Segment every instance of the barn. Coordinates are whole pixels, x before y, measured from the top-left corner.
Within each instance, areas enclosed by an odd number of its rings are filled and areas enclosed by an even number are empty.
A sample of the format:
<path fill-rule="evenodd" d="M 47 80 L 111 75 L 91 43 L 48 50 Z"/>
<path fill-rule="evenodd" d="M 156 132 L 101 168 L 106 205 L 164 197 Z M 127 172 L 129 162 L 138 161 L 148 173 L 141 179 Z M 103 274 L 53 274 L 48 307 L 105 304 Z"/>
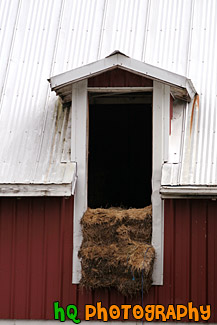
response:
<path fill-rule="evenodd" d="M 55 322 L 54 302 L 58 302 L 63 311 L 70 305 L 74 305 L 82 324 L 87 321 L 85 305 L 97 306 L 99 302 L 108 310 L 114 305 L 121 310 L 121 306 L 158 306 L 158 314 L 153 317 L 153 321 L 194 321 L 198 310 L 199 322 L 217 323 L 217 285 L 217 202 L 217 118 L 216 114 L 217 56 L 217 1 L 187 0 L 36 0 L 2 0 L 0 7 L 0 179 L 0 324 L 45 323 Z M 80 221 L 87 207 L 120 206 L 139 208 L 152 204 L 152 242 L 156 255 L 152 277 L 153 283 L 148 293 L 142 293 L 127 298 L 113 289 L 101 288 L 90 291 L 80 286 L 81 266 L 78 253 L 82 240 Z M 115 324 L 120 321 L 130 324 L 142 323 L 142 318 L 129 311 L 129 317 L 109 315 L 108 321 Z M 179 319 L 171 312 L 166 320 L 160 311 L 178 307 L 182 308 L 183 317 Z M 90 319 L 94 324 L 101 321 L 97 314 Z M 202 311 L 210 309 L 210 315 L 206 318 Z M 194 312 L 184 312 L 191 305 Z M 69 313 L 66 318 L 72 323 Z"/>

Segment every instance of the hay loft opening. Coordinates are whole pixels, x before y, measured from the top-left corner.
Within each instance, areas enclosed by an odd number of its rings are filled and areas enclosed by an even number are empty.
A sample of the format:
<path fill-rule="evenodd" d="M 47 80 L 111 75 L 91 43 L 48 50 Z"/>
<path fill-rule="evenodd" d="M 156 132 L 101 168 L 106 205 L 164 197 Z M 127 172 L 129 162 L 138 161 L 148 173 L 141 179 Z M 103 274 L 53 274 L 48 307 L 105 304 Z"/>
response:
<path fill-rule="evenodd" d="M 196 91 L 191 81 L 185 77 L 149 64 L 136 60 L 116 51 L 107 57 L 69 71 L 51 77 L 49 80 L 51 87 L 61 98 L 64 103 L 71 102 L 71 161 L 76 163 L 76 187 L 74 182 L 71 190 L 74 194 L 73 255 L 73 266 L 72 279 L 73 283 L 79 283 L 81 272 L 81 265 L 77 255 L 82 239 L 80 221 L 88 206 L 88 162 L 88 140 L 89 136 L 88 127 L 88 115 L 89 109 L 88 96 L 88 92 L 104 87 L 128 87 L 132 88 L 139 87 L 151 87 L 153 92 L 152 120 L 153 124 L 152 132 L 153 134 L 152 140 L 153 144 L 152 153 L 153 160 L 152 185 L 152 198 L 153 216 L 152 243 L 156 250 L 156 259 L 153 274 L 153 284 L 163 285 L 163 202 L 160 196 L 161 177 L 162 169 L 162 163 L 168 160 L 169 136 L 169 122 L 170 94 L 185 101 L 191 102 L 195 95 Z"/>
<path fill-rule="evenodd" d="M 92 208 L 102 207 L 105 208 L 111 207 L 140 208 L 151 204 L 151 196 L 152 190 L 151 186 L 152 166 L 152 93 L 89 93 L 89 144 L 88 167 L 88 206 Z"/>

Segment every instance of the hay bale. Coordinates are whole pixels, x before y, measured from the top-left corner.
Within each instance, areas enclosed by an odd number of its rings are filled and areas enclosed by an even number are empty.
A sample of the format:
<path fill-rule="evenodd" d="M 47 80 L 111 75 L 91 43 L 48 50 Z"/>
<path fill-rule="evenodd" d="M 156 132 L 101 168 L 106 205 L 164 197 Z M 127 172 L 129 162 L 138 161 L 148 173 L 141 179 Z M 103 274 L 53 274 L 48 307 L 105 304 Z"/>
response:
<path fill-rule="evenodd" d="M 151 243 L 152 227 L 152 208 L 153 207 L 149 206 L 142 209 L 128 209 L 126 210 L 118 208 L 102 209 L 103 208 L 93 209 L 88 208 L 81 221 L 83 236 L 86 240 L 99 244 L 103 243 L 108 245 L 114 242 L 126 241 L 128 242 L 129 240 L 142 242 Z"/>
<path fill-rule="evenodd" d="M 140 291 L 142 287 L 142 276 L 143 278 L 143 286 L 144 292 L 147 292 L 151 285 L 152 281 L 152 275 L 155 253 L 154 248 L 150 245 L 151 239 L 151 207 L 147 207 L 143 209 L 130 209 L 126 210 L 110 208 L 111 209 L 88 209 L 81 221 L 83 236 L 83 241 L 80 249 L 78 255 L 81 259 L 82 271 L 82 276 L 80 284 L 91 289 L 106 287 L 107 288 L 114 287 L 120 292 L 125 295 L 133 295 Z"/>

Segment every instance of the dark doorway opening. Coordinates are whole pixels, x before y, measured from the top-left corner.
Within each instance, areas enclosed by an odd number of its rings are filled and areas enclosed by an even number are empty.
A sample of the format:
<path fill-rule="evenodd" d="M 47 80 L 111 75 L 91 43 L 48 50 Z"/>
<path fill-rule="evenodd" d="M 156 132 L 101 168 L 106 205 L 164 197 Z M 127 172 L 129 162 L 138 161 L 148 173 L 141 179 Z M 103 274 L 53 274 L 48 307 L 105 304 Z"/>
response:
<path fill-rule="evenodd" d="M 152 169 L 152 111 L 151 94 L 140 94 L 138 98 L 135 94 L 131 95 L 113 96 L 106 98 L 101 94 L 101 100 L 94 100 L 94 96 L 90 94 L 89 103 L 89 144 L 88 167 L 88 206 L 92 208 L 102 207 L 105 208 L 111 207 L 136 208 L 141 208 L 151 204 L 151 197 L 152 189 L 151 185 Z"/>

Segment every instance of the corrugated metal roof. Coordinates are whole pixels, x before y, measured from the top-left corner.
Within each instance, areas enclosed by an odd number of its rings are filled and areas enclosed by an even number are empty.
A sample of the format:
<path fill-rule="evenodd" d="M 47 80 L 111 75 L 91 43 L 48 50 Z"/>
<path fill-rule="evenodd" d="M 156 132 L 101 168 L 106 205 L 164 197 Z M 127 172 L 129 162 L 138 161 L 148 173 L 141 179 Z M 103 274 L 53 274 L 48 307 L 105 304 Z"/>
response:
<path fill-rule="evenodd" d="M 185 76 L 192 80 L 199 94 L 200 102 L 195 122 L 191 134 L 186 130 L 183 152 L 186 157 L 183 164 L 179 164 L 180 184 L 211 185 L 217 184 L 217 118 L 216 114 L 217 56 L 217 2 L 210 0 L 206 1 L 184 0 L 76 0 L 58 0 L 54 2 L 49 0 L 15 0 L 11 1 L 1 0 L 0 7 L 0 134 L 1 139 L 0 156 L 0 182 L 14 183 L 63 182 L 66 173 L 70 179 L 69 137 L 65 144 L 63 133 L 68 133 L 70 127 L 67 123 L 67 109 L 61 108 L 61 118 L 57 119 L 59 107 L 58 98 L 50 90 L 47 78 L 105 57 L 114 51 L 118 50 L 133 58 Z M 186 154 L 190 140 L 191 144 L 190 155 Z"/>

